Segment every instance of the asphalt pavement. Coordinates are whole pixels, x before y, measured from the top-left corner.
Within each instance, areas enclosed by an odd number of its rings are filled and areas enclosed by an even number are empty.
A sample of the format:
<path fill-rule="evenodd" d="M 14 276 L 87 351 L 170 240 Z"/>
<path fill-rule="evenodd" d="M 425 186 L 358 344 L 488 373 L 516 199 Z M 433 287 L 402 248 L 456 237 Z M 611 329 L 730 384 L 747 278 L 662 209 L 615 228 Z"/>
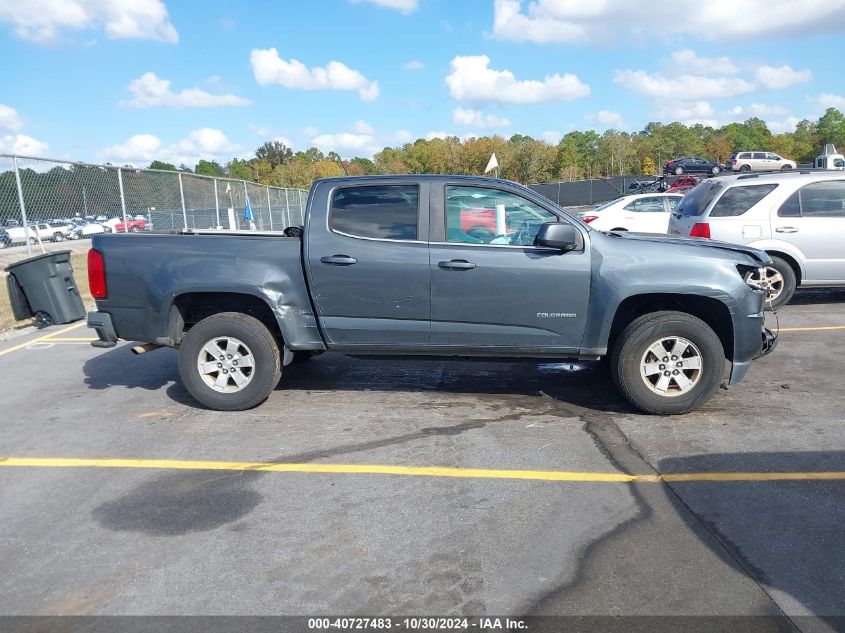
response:
<path fill-rule="evenodd" d="M 842 629 L 845 612 L 845 404 L 840 353 L 845 335 L 845 291 L 799 292 L 794 303 L 779 312 L 780 345 L 772 355 L 755 362 L 744 384 L 720 391 L 703 409 L 683 416 L 659 417 L 637 414 L 620 398 L 600 364 L 361 360 L 328 353 L 285 369 L 280 385 L 265 404 L 249 412 L 221 413 L 200 409 L 178 382 L 175 351 L 164 349 L 134 357 L 126 344 L 107 351 L 91 348 L 85 326 L 59 326 L 0 343 L 4 417 L 0 430 L 0 615 L 192 615 L 436 614 L 684 616 L 783 616 L 790 627 L 815 631 Z"/>

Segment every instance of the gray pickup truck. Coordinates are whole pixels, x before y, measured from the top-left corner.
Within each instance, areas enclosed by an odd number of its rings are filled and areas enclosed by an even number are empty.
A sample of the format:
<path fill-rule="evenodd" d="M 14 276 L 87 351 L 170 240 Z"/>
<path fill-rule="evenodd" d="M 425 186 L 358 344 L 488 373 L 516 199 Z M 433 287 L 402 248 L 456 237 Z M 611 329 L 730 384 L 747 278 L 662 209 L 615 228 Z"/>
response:
<path fill-rule="evenodd" d="M 143 342 L 142 351 L 158 346 L 177 347 L 180 376 L 189 392 L 202 404 L 218 410 L 241 410 L 258 405 L 270 395 L 289 363 L 325 351 L 368 356 L 436 356 L 598 360 L 607 357 L 615 383 L 630 402 L 643 411 L 662 414 L 684 413 L 704 403 L 725 379 L 732 385 L 742 381 L 752 360 L 772 351 L 776 339 L 764 326 L 764 292 L 752 279 L 772 261 L 762 250 L 704 240 L 597 231 L 535 192 L 513 182 L 475 177 L 418 175 L 324 179 L 313 183 L 302 227 L 287 227 L 284 233 L 188 230 L 180 233 L 95 235 L 89 257 L 89 282 L 99 310 L 89 313 L 87 324 L 98 332 L 97 348 L 114 346 L 119 339 Z"/>

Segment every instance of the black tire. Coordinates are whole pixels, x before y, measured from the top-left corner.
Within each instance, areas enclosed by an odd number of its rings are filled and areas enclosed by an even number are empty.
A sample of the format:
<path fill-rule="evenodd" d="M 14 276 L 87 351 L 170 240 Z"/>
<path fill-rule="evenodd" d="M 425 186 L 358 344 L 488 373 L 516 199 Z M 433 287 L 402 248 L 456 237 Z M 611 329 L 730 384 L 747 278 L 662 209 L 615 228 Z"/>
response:
<path fill-rule="evenodd" d="M 787 171 L 793 169 L 791 165 L 785 164 L 787 165 L 783 165 L 781 169 L 783 171 Z"/>
<path fill-rule="evenodd" d="M 722 168 L 718 166 L 714 166 L 711 170 L 711 173 L 714 175 L 718 175 L 722 170 Z"/>
<path fill-rule="evenodd" d="M 55 242 L 60 242 L 64 240 L 64 236 L 62 233 L 58 232 L 53 235 L 53 237 L 52 241 Z"/>
<path fill-rule="evenodd" d="M 129 230 L 130 232 L 135 233 L 139 232 L 141 230 L 136 226 L 132 226 Z"/>
<path fill-rule="evenodd" d="M 36 238 L 33 237 L 29 237 L 28 241 L 29 245 L 33 246 L 34 245 L 36 244 Z"/>
<path fill-rule="evenodd" d="M 280 380 L 281 370 L 279 347 L 274 337 L 265 325 L 253 317 L 238 312 L 224 312 L 205 318 L 190 329 L 184 337 L 179 350 L 178 363 L 181 380 L 191 395 L 206 407 L 216 410 L 233 411 L 245 410 L 256 406 L 267 399 Z M 204 346 L 215 338 L 227 336 L 239 339 L 250 351 L 254 359 L 250 380 L 241 390 L 230 393 L 223 393 L 215 390 L 204 381 L 197 366 L 197 360 Z"/>
<path fill-rule="evenodd" d="M 719 387 L 724 374 L 725 354 L 720 340 L 713 330 L 703 321 L 687 313 L 671 311 L 648 313 L 636 319 L 625 328 L 614 343 L 611 355 L 611 371 L 613 379 L 623 396 L 644 413 L 671 415 L 685 413 L 705 403 Z M 695 380 L 689 392 L 666 396 L 657 393 L 649 387 L 641 374 L 641 363 L 649 348 L 660 339 L 673 336 L 682 337 L 695 345 L 700 353 L 700 368 L 697 375 L 693 370 L 680 370 L 691 374 L 687 377 Z"/>
<path fill-rule="evenodd" d="M 682 175 L 684 172 L 684 168 L 680 166 L 677 166 L 674 170 L 675 175 Z"/>
<path fill-rule="evenodd" d="M 797 278 L 794 270 L 790 264 L 785 260 L 777 256 L 772 256 L 773 267 L 780 273 L 784 280 L 782 292 L 771 302 L 766 301 L 766 307 L 777 309 L 790 301 L 794 293 L 797 286 Z"/>
<path fill-rule="evenodd" d="M 751 169 L 750 165 L 746 164 L 745 164 L 741 166 L 739 170 L 741 172 L 749 172 Z"/>

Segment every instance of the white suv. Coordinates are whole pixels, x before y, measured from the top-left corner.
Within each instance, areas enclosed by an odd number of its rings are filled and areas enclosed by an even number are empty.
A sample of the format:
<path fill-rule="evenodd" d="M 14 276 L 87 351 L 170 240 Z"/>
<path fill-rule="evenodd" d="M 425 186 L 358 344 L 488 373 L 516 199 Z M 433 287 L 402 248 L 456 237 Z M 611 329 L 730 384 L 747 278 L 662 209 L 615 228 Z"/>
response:
<path fill-rule="evenodd" d="M 732 154 L 727 162 L 727 166 L 734 171 L 746 172 L 754 171 L 789 170 L 797 168 L 797 163 L 789 159 L 786 159 L 774 153 L 754 151 L 756 152 L 741 152 Z"/>
<path fill-rule="evenodd" d="M 768 286 L 773 307 L 777 307 L 788 302 L 797 286 L 833 287 L 845 285 L 845 176 L 836 173 L 803 171 L 789 173 L 749 174 L 712 178 L 701 183 L 686 195 L 670 217 L 669 234 L 716 239 L 755 247 L 766 251 L 773 258 L 773 266 L 766 270 L 767 278 L 760 281 Z"/>

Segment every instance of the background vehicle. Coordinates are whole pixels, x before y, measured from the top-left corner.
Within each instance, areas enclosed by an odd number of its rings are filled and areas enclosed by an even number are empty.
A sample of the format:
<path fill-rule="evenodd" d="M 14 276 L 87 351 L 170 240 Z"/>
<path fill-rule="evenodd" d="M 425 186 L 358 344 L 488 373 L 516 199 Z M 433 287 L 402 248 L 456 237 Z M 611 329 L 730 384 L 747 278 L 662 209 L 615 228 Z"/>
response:
<path fill-rule="evenodd" d="M 718 178 L 703 182 L 685 197 L 670 219 L 669 233 L 678 235 L 704 237 L 751 246 L 767 251 L 772 258 L 772 264 L 767 267 L 764 281 L 770 288 L 774 308 L 787 303 L 798 286 L 845 286 L 845 176 L 835 172 L 806 172 L 751 174 Z"/>
<path fill-rule="evenodd" d="M 144 233 L 95 236 L 89 256 L 89 282 L 99 311 L 89 313 L 88 322 L 99 334 L 94 346 L 113 347 L 118 338 L 179 347 L 179 374 L 190 393 L 208 407 L 224 410 L 248 409 L 266 399 L 295 355 L 329 350 L 355 355 L 413 355 L 598 359 L 609 354 L 612 374 L 623 395 L 643 411 L 666 414 L 686 412 L 707 400 L 722 382 L 725 358 L 731 360 L 730 384 L 740 383 L 753 359 L 771 350 L 774 339 L 763 327 L 763 292 L 746 278 L 772 261 L 759 250 L 704 241 L 595 231 L 535 192 L 509 181 L 457 176 L 384 176 L 317 180 L 312 187 L 304 224 L 286 233 L 198 231 L 159 235 Z M 481 209 L 493 209 L 510 232 L 483 241 L 462 231 L 461 217 L 470 199 Z"/>
<path fill-rule="evenodd" d="M 665 163 L 663 169 L 664 173 L 669 173 L 677 175 L 681 175 L 687 173 L 707 174 L 716 175 L 723 171 L 723 166 L 719 164 L 700 157 L 681 157 Z"/>
<path fill-rule="evenodd" d="M 78 226 L 71 232 L 75 239 L 79 239 L 92 236 L 97 234 L 108 233 L 113 233 L 112 229 L 102 224 L 95 222 L 89 222 Z"/>
<path fill-rule="evenodd" d="M 682 176 L 677 178 L 667 190 L 667 193 L 675 193 L 679 192 L 684 193 L 695 187 L 700 181 L 700 179 L 694 176 Z"/>
<path fill-rule="evenodd" d="M 814 167 L 819 169 L 840 170 L 845 170 L 845 156 L 837 152 L 835 146 L 832 144 L 826 144 L 824 153 L 816 158 L 814 162 Z"/>
<path fill-rule="evenodd" d="M 3 229 L 4 233 L 0 237 L 2 240 L 2 247 L 19 245 L 27 243 L 27 232 L 23 226 L 8 226 Z M 36 230 L 34 224 L 29 226 L 28 240 L 31 245 L 37 243 Z"/>
<path fill-rule="evenodd" d="M 129 232 L 136 232 L 144 230 L 146 225 L 144 219 L 135 218 L 133 219 L 127 219 L 126 224 L 122 221 L 118 222 L 112 227 L 114 232 L 124 232 L 128 229 Z"/>
<path fill-rule="evenodd" d="M 655 194 L 638 194 L 623 197 L 600 206 L 594 209 L 582 212 L 580 216 L 583 221 L 590 224 L 591 228 L 607 231 L 626 231 L 667 234 L 670 214 L 678 204 L 683 196 L 679 194 Z"/>
<path fill-rule="evenodd" d="M 769 152 L 756 152 L 741 152 L 732 154 L 728 161 L 727 165 L 731 170 L 743 172 L 754 171 L 788 170 L 797 168 L 797 162 L 783 158 L 777 154 Z"/>

